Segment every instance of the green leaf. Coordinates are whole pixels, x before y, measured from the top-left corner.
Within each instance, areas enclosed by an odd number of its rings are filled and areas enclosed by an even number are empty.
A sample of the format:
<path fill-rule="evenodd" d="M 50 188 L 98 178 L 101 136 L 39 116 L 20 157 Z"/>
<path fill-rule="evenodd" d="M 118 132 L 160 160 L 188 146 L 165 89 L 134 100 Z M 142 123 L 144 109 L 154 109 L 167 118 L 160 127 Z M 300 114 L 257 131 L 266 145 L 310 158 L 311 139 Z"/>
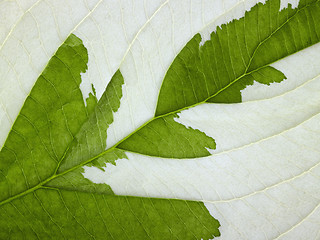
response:
<path fill-rule="evenodd" d="M 200 46 L 201 38 L 200 33 L 194 36 L 177 56 L 167 72 L 160 92 L 155 116 L 163 115 L 206 102 L 219 103 L 234 103 L 241 102 L 241 90 L 255 81 L 265 84 L 280 82 L 287 77 L 269 65 L 274 62 L 319 42 L 320 29 L 319 22 L 312 20 L 320 18 L 319 1 L 300 1 L 298 8 L 292 9 L 291 5 L 279 12 L 280 0 L 268 0 L 265 4 L 259 3 L 255 6 L 242 18 L 223 25 L 211 33 L 210 40 Z"/>
<path fill-rule="evenodd" d="M 96 181 L 85 173 L 87 168 L 100 169 L 106 176 L 112 164 L 117 166 L 124 161 L 131 161 L 133 157 L 157 161 L 161 158 L 172 158 L 163 161 L 185 158 L 197 158 L 209 156 L 220 142 L 212 138 L 213 134 L 200 131 L 201 127 L 184 126 L 180 117 L 187 109 L 202 105 L 207 106 L 214 103 L 238 103 L 242 101 L 241 91 L 256 81 L 263 84 L 279 83 L 286 79 L 286 75 L 271 64 L 312 45 L 319 42 L 320 30 L 320 8 L 318 0 L 301 1 L 297 9 L 290 6 L 280 11 L 280 0 L 270 0 L 263 4 L 259 3 L 241 18 L 224 25 L 212 32 L 210 40 L 201 45 L 202 37 L 197 33 L 174 59 L 165 76 L 161 87 L 154 116 L 145 122 L 139 122 L 140 126 L 113 145 L 107 144 L 111 126 L 117 120 L 118 112 L 126 107 L 123 99 L 132 85 L 128 76 L 117 69 L 105 89 L 91 84 L 91 91 L 86 99 L 81 89 L 81 74 L 86 72 L 88 63 L 88 52 L 79 38 L 71 34 L 55 53 L 34 85 L 14 123 L 0 154 L 0 239 L 29 239 L 148 239 L 209 239 L 220 235 L 219 227 L 220 223 L 210 215 L 206 207 L 215 201 L 206 200 L 199 191 L 201 197 L 199 201 L 137 197 L 131 196 L 115 196 L 119 191 L 108 185 L 104 179 Z M 213 176 L 212 181 L 219 183 L 226 180 Z M 232 178 L 238 170 L 223 176 L 226 178 Z M 251 179 L 250 172 L 245 175 L 249 186 Z M 220 215 L 220 209 L 214 209 L 211 213 Z M 127 117 L 134 118 L 131 114 L 140 115 L 133 110 Z M 234 156 L 230 153 L 233 158 L 243 159 L 244 155 Z M 254 205 L 257 210 L 257 203 L 245 203 L 250 206 Z M 180 172 L 176 171 L 176 182 L 180 176 Z M 217 189 L 209 189 L 209 191 L 219 194 Z M 231 192 L 237 201 L 238 193 Z M 222 203 L 230 203 L 219 196 Z M 137 182 L 143 187 L 149 179 L 145 182 Z M 100 2 L 93 8 L 92 13 L 97 8 Z M 224 207 L 226 211 L 230 212 L 230 207 Z M 113 127 L 113 131 L 122 131 Z M 131 44 L 126 53 L 130 52 Z M 218 186 L 224 188 L 223 183 Z M 188 196 L 184 199 L 193 199 Z"/>
<path fill-rule="evenodd" d="M 81 40 L 72 34 L 59 49 L 51 59 L 27 98 L 24 105 L 19 114 L 0 153 L 1 185 L 0 183 L 1 200 L 11 197 L 35 186 L 56 173 L 59 167 L 60 161 L 63 157 L 69 145 L 73 140 L 76 134 L 88 117 L 88 113 L 79 87 L 81 80 L 80 73 L 87 69 L 87 63 L 88 59 L 86 50 L 82 44 Z"/>
<path fill-rule="evenodd" d="M 169 122 L 168 119 L 173 119 L 176 113 L 187 108 L 207 102 L 216 103 L 236 103 L 241 102 L 241 90 L 252 84 L 256 81 L 260 83 L 269 85 L 275 82 L 280 82 L 287 78 L 282 72 L 270 66 L 270 64 L 302 49 L 312 45 L 320 41 L 320 28 L 316 22 L 308 22 L 311 18 L 320 19 L 320 12 L 315 10 L 319 7 L 319 1 L 301 2 L 298 8 L 292 10 L 291 5 L 279 12 L 280 0 L 269 0 L 264 4 L 260 3 L 255 6 L 242 18 L 222 26 L 212 33 L 210 40 L 200 46 L 201 38 L 200 34 L 196 34 L 179 53 L 166 73 L 160 92 L 156 111 L 155 118 L 119 145 L 116 147 L 126 150 L 152 156 L 179 158 L 188 158 L 201 157 L 211 155 L 206 148 L 215 149 L 215 142 L 207 136 L 196 131 L 189 131 L 185 134 L 181 125 L 173 120 Z M 297 37 L 291 37 L 299 34 L 301 42 L 295 43 Z"/>
<path fill-rule="evenodd" d="M 149 239 L 183 239 L 197 238 L 209 239 L 213 236 L 219 236 L 219 223 L 209 213 L 202 203 L 189 201 L 115 196 L 110 187 L 104 184 L 97 185 L 84 178 L 82 165 L 102 167 L 107 162 L 115 163 L 117 159 L 127 157 L 123 151 L 112 148 L 105 152 L 108 126 L 113 122 L 113 113 L 119 109 L 124 80 L 119 70 L 115 73 L 100 100 L 96 102 L 94 87 L 93 92 L 86 101 L 88 105 L 86 108 L 79 86 L 81 82 L 80 73 L 86 71 L 88 58 L 87 52 L 80 39 L 71 34 L 51 59 L 30 93 L 0 153 L 1 173 L 0 223 L 2 239 L 14 238 L 41 239 L 106 239 Z"/>
<path fill-rule="evenodd" d="M 212 33 L 210 40 L 200 46 L 201 38 L 200 34 L 196 34 L 187 44 L 177 56 L 168 70 L 163 81 L 159 96 L 158 103 L 154 119 L 140 130 L 118 145 L 121 149 L 153 156 L 179 158 L 186 158 L 201 157 L 210 155 L 206 148 L 215 149 L 215 143 L 209 137 L 196 131 L 189 131 L 185 134 L 182 126 L 174 121 L 168 122 L 168 119 L 173 119 L 175 114 L 180 111 L 206 102 L 215 103 L 236 103 L 241 102 L 241 90 L 256 82 L 269 85 L 274 82 L 278 83 L 287 78 L 282 72 L 270 66 L 272 63 L 312 45 L 320 41 L 320 31 L 319 24 L 309 19 L 320 19 L 320 11 L 315 10 L 320 6 L 318 1 L 305 2 L 301 1 L 298 8 L 292 10 L 291 5 L 279 12 L 280 0 L 269 0 L 264 4 L 260 3 L 255 6 L 242 18 L 222 26 Z M 198 146 L 193 148 L 194 143 L 191 139 L 195 141 Z M 297 36 L 299 36 L 300 41 L 296 43 Z M 177 141 L 177 137 L 184 140 Z"/>

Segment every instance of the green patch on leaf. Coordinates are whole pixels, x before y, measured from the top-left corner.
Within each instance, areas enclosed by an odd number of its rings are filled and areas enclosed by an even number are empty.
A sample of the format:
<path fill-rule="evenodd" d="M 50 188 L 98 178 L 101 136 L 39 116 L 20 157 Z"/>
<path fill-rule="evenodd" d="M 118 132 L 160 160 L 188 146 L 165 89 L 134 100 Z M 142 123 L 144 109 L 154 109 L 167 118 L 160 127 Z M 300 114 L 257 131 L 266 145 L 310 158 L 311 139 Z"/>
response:
<path fill-rule="evenodd" d="M 212 239 L 213 235 L 218 237 L 220 234 L 218 230 L 219 222 L 212 218 L 207 210 L 202 203 L 190 201 L 146 198 L 119 196 L 113 196 L 101 194 L 43 188 L 15 200 L 1 208 L 0 215 L 0 239 L 22 239 L 114 239 L 118 240 L 123 239 L 157 239 L 161 240 L 182 239 Z"/>
<path fill-rule="evenodd" d="M 214 140 L 201 131 L 190 128 L 188 128 L 173 119 L 179 117 L 174 114 L 155 119 L 146 125 L 123 142 L 116 146 L 117 148 L 129 151 L 140 153 L 145 155 L 169 158 L 192 158 L 208 156 L 211 153 L 206 149 L 215 149 L 216 145 Z"/>

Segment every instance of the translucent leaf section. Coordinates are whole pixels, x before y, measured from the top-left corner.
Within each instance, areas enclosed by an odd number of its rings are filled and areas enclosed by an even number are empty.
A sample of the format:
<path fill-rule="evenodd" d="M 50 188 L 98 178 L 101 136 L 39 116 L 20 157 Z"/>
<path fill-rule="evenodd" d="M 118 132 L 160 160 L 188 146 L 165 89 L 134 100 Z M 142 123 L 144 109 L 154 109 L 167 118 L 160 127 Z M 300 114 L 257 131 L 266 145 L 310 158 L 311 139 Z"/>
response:
<path fill-rule="evenodd" d="M 107 130 L 109 126 L 113 121 L 113 112 L 116 112 L 120 106 L 120 100 L 122 96 L 122 85 L 124 84 L 124 80 L 122 75 L 120 71 L 117 71 L 113 76 L 106 89 L 99 101 L 95 107 L 92 111 L 92 113 L 88 119 L 83 125 L 79 132 L 75 137 L 69 150 L 66 155 L 57 172 L 60 173 L 89 160 L 90 159 L 100 154 L 106 150 Z"/>
<path fill-rule="evenodd" d="M 173 112 L 205 102 L 230 103 L 241 102 L 241 90 L 255 81 L 265 84 L 282 81 L 286 77 L 275 69 L 269 66 L 270 64 L 320 41 L 320 4 L 318 0 L 300 1 L 298 8 L 292 9 L 291 5 L 280 11 L 280 0 L 269 0 L 265 4 L 259 3 L 246 13 L 244 17 L 219 27 L 211 35 L 210 39 L 200 46 L 201 38 L 200 34 L 195 35 L 187 44 L 177 56 L 167 72 L 159 96 L 158 103 L 155 116 L 159 116 Z"/>

